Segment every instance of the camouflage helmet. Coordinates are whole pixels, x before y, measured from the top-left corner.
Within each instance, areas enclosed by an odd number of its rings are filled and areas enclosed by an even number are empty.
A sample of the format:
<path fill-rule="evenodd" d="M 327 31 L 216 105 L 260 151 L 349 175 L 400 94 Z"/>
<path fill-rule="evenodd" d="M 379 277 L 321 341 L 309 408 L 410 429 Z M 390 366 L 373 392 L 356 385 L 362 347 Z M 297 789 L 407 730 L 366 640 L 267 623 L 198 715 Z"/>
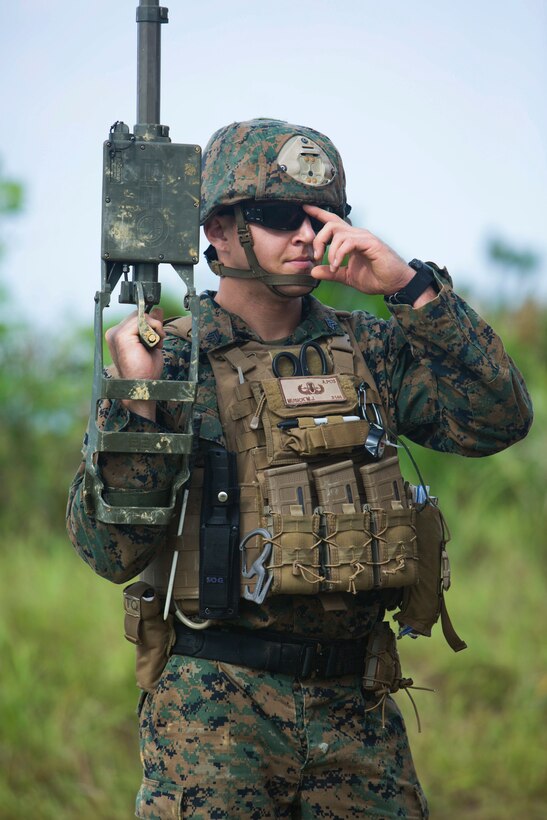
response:
<path fill-rule="evenodd" d="M 346 201 L 345 175 L 341 158 L 336 148 L 328 138 L 314 129 L 268 118 L 260 118 L 242 122 L 235 122 L 214 132 L 203 153 L 201 219 L 202 224 L 219 209 L 246 200 L 289 200 L 326 206 L 340 216 L 345 217 L 349 211 Z"/>

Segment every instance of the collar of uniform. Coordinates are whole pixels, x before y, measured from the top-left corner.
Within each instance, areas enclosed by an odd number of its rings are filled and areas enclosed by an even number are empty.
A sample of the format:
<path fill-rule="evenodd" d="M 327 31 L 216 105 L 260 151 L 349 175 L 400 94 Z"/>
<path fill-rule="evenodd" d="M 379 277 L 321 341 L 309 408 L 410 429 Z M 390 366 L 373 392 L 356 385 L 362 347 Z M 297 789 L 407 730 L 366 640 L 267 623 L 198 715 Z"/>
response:
<path fill-rule="evenodd" d="M 201 295 L 200 304 L 200 326 L 206 330 L 201 339 L 201 349 L 207 353 L 225 347 L 239 341 L 246 341 L 250 339 L 263 342 L 261 338 L 257 336 L 239 316 L 231 314 L 214 301 L 215 291 L 206 291 Z M 310 294 L 303 298 L 303 315 L 300 323 L 292 335 L 283 341 L 287 344 L 299 344 L 306 341 L 328 336 L 345 335 L 345 331 L 341 326 L 336 313 L 333 309 L 325 306 Z"/>
<path fill-rule="evenodd" d="M 293 344 L 300 344 L 308 340 L 312 340 L 329 336 L 345 336 L 346 332 L 341 325 L 336 312 L 333 308 L 323 305 L 317 298 L 312 295 L 306 295 L 303 300 L 303 317 L 301 322 L 290 339 Z"/>
<path fill-rule="evenodd" d="M 215 292 L 209 291 L 205 291 L 200 296 L 200 326 L 202 330 L 200 341 L 200 346 L 203 351 L 207 353 L 226 346 L 233 344 L 235 339 L 230 314 L 214 301 Z"/>

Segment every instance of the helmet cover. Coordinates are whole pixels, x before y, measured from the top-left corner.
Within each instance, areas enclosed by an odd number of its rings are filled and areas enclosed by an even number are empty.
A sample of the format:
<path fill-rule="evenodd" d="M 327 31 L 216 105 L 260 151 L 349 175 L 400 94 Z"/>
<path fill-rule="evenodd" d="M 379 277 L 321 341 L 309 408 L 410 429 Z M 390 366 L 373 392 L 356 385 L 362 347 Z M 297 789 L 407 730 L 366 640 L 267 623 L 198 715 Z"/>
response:
<path fill-rule="evenodd" d="M 219 209 L 246 200 L 272 200 L 293 201 L 327 206 L 340 216 L 345 217 L 348 211 L 345 188 L 345 175 L 341 158 L 335 146 L 326 136 L 310 128 L 272 119 L 260 118 L 242 122 L 235 122 L 218 130 L 211 138 L 203 153 L 201 219 L 202 224 Z"/>

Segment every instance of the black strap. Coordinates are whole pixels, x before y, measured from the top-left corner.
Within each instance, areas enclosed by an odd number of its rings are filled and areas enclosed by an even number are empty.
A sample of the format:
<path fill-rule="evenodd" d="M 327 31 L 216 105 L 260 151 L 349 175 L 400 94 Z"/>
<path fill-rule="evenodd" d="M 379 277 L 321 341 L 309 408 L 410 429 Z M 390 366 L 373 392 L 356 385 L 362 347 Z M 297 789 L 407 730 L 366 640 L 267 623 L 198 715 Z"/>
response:
<path fill-rule="evenodd" d="M 176 622 L 176 640 L 171 653 L 220 661 L 300 678 L 318 677 L 330 678 L 353 674 L 361 674 L 363 670 L 366 640 L 340 641 L 333 643 L 324 643 L 266 630 L 253 631 L 247 630 L 220 630 L 208 629 L 199 631 L 188 628 Z"/>

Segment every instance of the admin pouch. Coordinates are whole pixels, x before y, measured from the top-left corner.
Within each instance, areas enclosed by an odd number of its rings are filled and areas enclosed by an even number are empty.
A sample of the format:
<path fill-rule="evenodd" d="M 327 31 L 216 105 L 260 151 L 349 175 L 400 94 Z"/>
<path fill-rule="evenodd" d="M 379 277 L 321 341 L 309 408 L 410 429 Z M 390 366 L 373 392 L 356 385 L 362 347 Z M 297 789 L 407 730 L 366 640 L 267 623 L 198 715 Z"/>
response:
<path fill-rule="evenodd" d="M 123 594 L 125 615 L 124 626 L 126 639 L 136 646 L 136 677 L 138 686 L 145 691 L 152 691 L 156 688 L 175 639 L 172 615 L 164 621 L 160 598 L 149 584 L 139 580 L 125 588 Z"/>
<path fill-rule="evenodd" d="M 253 386 L 264 432 L 267 462 L 271 465 L 280 465 L 303 458 L 314 458 L 348 452 L 363 445 L 370 428 L 370 423 L 362 418 L 344 422 L 344 418 L 357 412 L 358 400 L 353 378 L 347 375 L 326 376 L 290 377 L 275 379 L 267 379 Z M 328 418 L 328 423 L 318 424 L 314 420 L 318 417 Z"/>

